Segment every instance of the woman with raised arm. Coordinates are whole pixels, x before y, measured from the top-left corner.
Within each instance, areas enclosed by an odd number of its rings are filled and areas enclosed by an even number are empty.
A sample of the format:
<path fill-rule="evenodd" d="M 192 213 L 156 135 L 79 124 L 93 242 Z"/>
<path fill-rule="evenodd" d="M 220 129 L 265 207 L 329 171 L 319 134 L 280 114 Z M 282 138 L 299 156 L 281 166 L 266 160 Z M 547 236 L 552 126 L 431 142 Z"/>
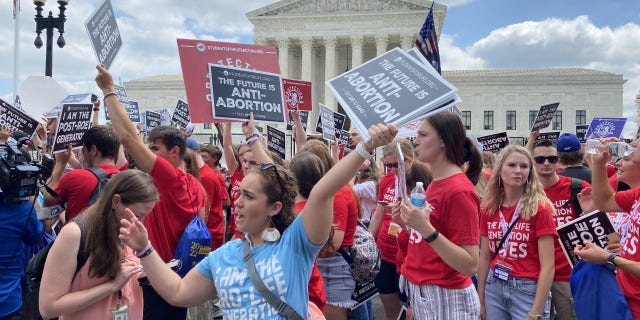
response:
<path fill-rule="evenodd" d="M 247 270 L 243 252 L 245 244 L 254 262 L 260 279 L 277 298 L 285 301 L 299 315 L 307 316 L 308 296 L 307 286 L 314 260 L 328 238 L 332 221 L 332 196 L 351 179 L 365 159 L 369 159 L 375 148 L 391 141 L 398 130 L 392 125 L 379 125 L 370 128 L 371 140 L 367 143 L 360 144 L 357 150 L 343 159 L 341 165 L 333 167 L 311 190 L 305 207 L 299 215 L 294 217 L 292 213 L 296 191 L 294 178 L 288 171 L 271 163 L 263 163 L 244 178 L 240 186 L 240 196 L 236 202 L 238 213 L 237 226 L 245 235 L 246 240 L 237 239 L 227 243 L 203 260 L 182 279 L 164 264 L 149 242 L 144 225 L 133 216 L 121 221 L 120 238 L 139 252 L 147 276 L 160 295 L 172 304 L 178 306 L 193 306 L 219 295 L 225 318 L 234 319 L 256 318 L 261 319 L 284 319 L 282 315 L 277 312 L 256 288 Z M 243 131 L 252 150 L 259 155 L 265 152 L 253 137 L 253 118 Z M 291 263 L 293 257 L 296 261 Z"/>
<path fill-rule="evenodd" d="M 481 241 L 481 249 L 478 278 L 478 289 L 481 305 L 481 319 L 549 319 L 550 298 L 549 294 L 555 273 L 554 242 L 557 234 L 553 216 L 555 207 L 547 197 L 535 171 L 531 154 L 524 147 L 512 145 L 502 150 L 499 156 L 483 202 L 480 227 Z"/>

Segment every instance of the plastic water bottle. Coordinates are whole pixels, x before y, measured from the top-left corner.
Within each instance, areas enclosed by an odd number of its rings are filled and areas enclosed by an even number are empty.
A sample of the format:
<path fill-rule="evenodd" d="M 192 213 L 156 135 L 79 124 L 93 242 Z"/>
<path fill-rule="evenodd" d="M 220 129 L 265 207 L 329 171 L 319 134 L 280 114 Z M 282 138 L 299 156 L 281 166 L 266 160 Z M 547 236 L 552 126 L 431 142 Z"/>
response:
<path fill-rule="evenodd" d="M 594 139 L 590 139 L 586 141 L 585 146 L 586 152 L 589 154 L 596 154 L 600 153 L 598 148 L 605 148 L 608 146 L 610 155 L 614 157 L 619 157 L 628 156 L 636 149 L 625 142 L 622 141 L 601 143 L 600 140 Z"/>
<path fill-rule="evenodd" d="M 411 191 L 410 196 L 410 200 L 413 206 L 421 208 L 424 208 L 426 205 L 426 197 L 424 188 L 422 182 L 417 182 L 415 188 Z"/>

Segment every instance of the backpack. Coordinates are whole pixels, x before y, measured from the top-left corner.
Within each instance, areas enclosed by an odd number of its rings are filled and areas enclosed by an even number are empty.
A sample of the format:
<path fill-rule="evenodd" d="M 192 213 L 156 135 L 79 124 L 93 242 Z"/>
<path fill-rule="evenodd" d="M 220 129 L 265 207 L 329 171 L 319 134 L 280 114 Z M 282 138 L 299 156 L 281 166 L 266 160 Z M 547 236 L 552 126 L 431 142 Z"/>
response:
<path fill-rule="evenodd" d="M 380 270 L 381 259 L 379 250 L 377 247 L 376 242 L 373 236 L 362 222 L 358 220 L 354 236 L 354 242 L 348 252 L 343 248 L 338 249 L 337 252 L 349 263 L 352 275 L 356 282 L 363 282 L 372 280 L 376 277 Z"/>
<path fill-rule="evenodd" d="M 583 320 L 612 319 L 631 320 L 632 316 L 626 299 L 622 292 L 616 279 L 615 271 L 611 270 L 602 264 L 593 264 L 580 260 L 573 268 L 571 273 L 570 284 L 574 307 L 577 318 Z"/>
<path fill-rule="evenodd" d="M 573 205 L 574 211 L 576 215 L 576 216 L 580 216 L 583 212 L 578 200 L 577 195 L 581 192 L 582 188 L 582 184 L 583 180 L 576 178 L 571 177 L 571 195 L 569 199 L 569 200 L 562 206 L 566 208 L 570 205 Z"/>
<path fill-rule="evenodd" d="M 174 254 L 174 259 L 179 261 L 178 266 L 175 270 L 181 277 L 184 277 L 193 267 L 210 253 L 211 249 L 211 234 L 207 227 L 200 217 L 196 215 L 186 227 L 180 238 Z"/>
<path fill-rule="evenodd" d="M 24 303 L 29 308 L 34 319 L 42 319 L 39 310 L 39 297 L 40 285 L 44 267 L 48 254 L 55 240 L 54 238 L 50 243 L 31 258 L 27 267 L 26 274 L 26 283 Z M 74 220 L 78 225 L 81 232 L 80 244 L 77 256 L 77 265 L 75 273 L 79 271 L 86 262 L 88 257 L 84 256 L 84 244 L 86 235 L 84 231 L 84 219 L 80 217 Z"/>
<path fill-rule="evenodd" d="M 94 176 L 98 179 L 98 183 L 96 185 L 89 201 L 88 206 L 94 204 L 100 194 L 101 191 L 106 185 L 114 174 L 115 173 L 107 174 L 101 167 L 93 166 L 95 167 L 90 167 L 86 170 L 88 170 L 95 175 Z"/>

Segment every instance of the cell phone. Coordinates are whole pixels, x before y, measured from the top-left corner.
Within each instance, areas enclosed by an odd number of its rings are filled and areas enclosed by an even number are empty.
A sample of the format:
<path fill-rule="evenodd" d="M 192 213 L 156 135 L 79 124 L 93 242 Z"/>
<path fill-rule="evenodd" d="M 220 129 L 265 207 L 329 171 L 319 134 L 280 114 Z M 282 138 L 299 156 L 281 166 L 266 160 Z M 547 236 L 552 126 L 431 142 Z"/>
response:
<path fill-rule="evenodd" d="M 181 267 L 181 261 L 179 260 L 171 260 L 171 261 L 167 263 L 167 266 L 171 268 L 171 269 L 175 271 L 175 270 L 179 270 Z"/>

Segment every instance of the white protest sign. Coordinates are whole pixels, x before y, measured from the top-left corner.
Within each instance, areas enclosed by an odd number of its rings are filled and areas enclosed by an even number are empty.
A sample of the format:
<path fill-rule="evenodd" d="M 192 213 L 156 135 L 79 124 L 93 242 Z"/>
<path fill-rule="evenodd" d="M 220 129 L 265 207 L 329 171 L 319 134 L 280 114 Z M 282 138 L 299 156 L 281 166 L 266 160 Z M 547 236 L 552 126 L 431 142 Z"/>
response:
<path fill-rule="evenodd" d="M 55 106 L 68 95 L 67 90 L 56 81 L 50 77 L 42 76 L 29 76 L 22 83 L 19 90 L 22 105 L 27 114 L 28 114 L 35 119 L 40 119 L 44 113 L 48 112 L 51 108 Z"/>

